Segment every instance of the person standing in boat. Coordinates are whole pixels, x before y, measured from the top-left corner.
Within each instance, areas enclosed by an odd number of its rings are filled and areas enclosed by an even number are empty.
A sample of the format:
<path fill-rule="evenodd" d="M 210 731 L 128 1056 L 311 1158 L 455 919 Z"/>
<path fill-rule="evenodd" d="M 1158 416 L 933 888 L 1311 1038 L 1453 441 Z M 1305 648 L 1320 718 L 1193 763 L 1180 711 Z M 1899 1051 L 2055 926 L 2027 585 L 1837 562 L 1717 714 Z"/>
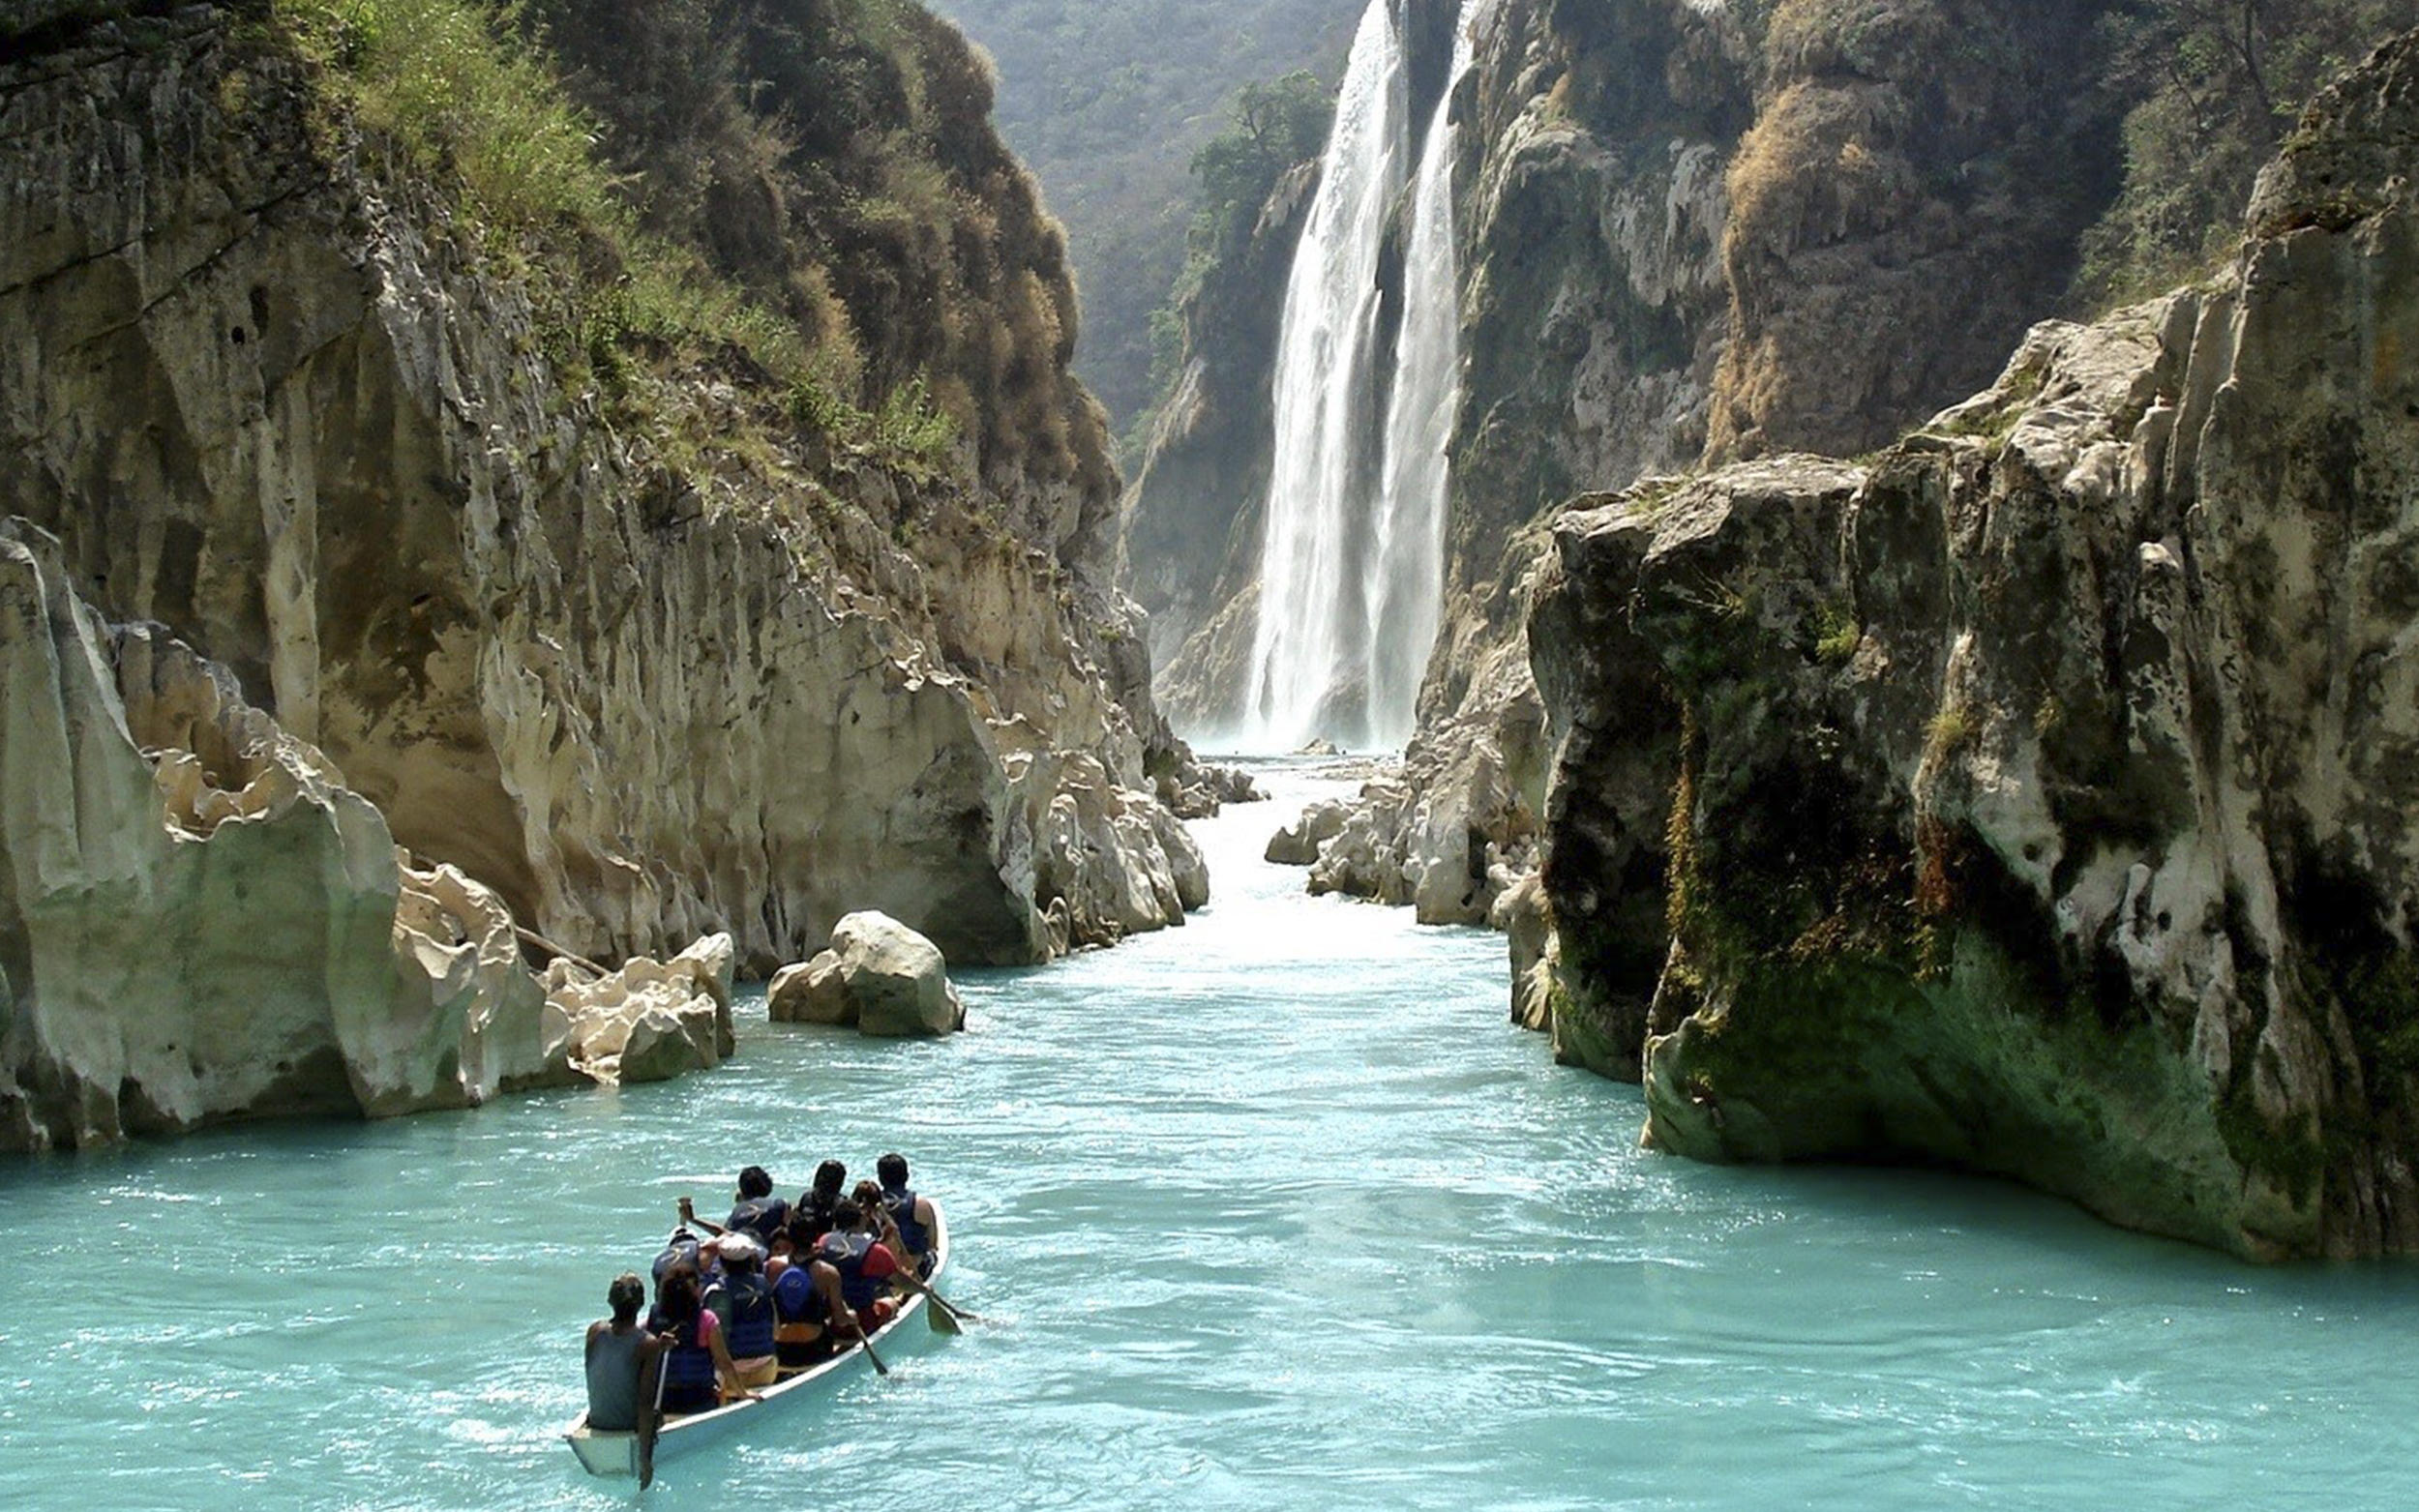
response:
<path fill-rule="evenodd" d="M 734 1204 L 727 1221 L 722 1226 L 697 1217 L 690 1198 L 680 1198 L 677 1208 L 683 1224 L 693 1224 L 717 1236 L 736 1230 L 754 1235 L 760 1244 L 769 1247 L 774 1237 L 788 1226 L 791 1204 L 773 1195 L 772 1177 L 763 1167 L 751 1165 L 740 1171 Z"/>
<path fill-rule="evenodd" d="M 602 1431 L 634 1432 L 639 1436 L 639 1477 L 642 1490 L 651 1483 L 653 1448 L 659 1421 L 656 1406 L 658 1376 L 663 1365 L 664 1343 L 640 1324 L 639 1311 L 645 1300 L 645 1287 L 635 1273 L 623 1273 L 609 1286 L 608 1299 L 612 1318 L 590 1323 L 585 1336 L 584 1354 L 589 1428 Z"/>
<path fill-rule="evenodd" d="M 717 1316 L 703 1305 L 697 1270 L 682 1263 L 668 1270 L 659 1287 L 656 1306 L 646 1326 L 665 1340 L 660 1405 L 666 1414 L 708 1411 L 726 1400 L 758 1400 L 758 1394 L 740 1382 Z"/>
<path fill-rule="evenodd" d="M 881 1199 L 890 1217 L 893 1229 L 902 1248 L 899 1258 L 918 1278 L 929 1275 L 931 1268 L 935 1216 L 931 1201 L 916 1195 L 909 1185 L 909 1168 L 905 1157 L 895 1151 L 881 1156 L 876 1169 L 881 1181 Z"/>

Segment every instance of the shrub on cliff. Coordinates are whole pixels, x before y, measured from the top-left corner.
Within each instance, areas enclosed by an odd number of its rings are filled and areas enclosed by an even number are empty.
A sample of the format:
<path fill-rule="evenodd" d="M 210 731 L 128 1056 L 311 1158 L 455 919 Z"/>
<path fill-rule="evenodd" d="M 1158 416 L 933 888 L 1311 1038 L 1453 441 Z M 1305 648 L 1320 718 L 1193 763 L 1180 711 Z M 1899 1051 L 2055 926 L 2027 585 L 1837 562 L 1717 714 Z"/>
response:
<path fill-rule="evenodd" d="M 1197 151 L 1190 163 L 1200 195 L 1187 233 L 1187 259 L 1166 304 L 1151 316 L 1151 389 L 1153 410 L 1163 400 L 1181 367 L 1188 342 L 1188 311 L 1205 287 L 1246 248 L 1262 210 L 1285 173 L 1320 154 L 1333 117 L 1334 101 L 1321 81 L 1309 71 L 1296 70 L 1274 79 L 1246 84 L 1230 103 L 1228 127 Z M 1148 429 L 1148 411 L 1136 430 Z"/>
<path fill-rule="evenodd" d="M 2128 0 L 2112 7 L 2100 25 L 2108 59 L 2104 87 L 2130 106 L 2125 125 L 2126 180 L 2117 201 L 2086 237 L 2080 291 L 2093 303 L 2122 303 L 2201 276 L 2230 252 L 2239 234 L 2240 212 L 2257 176 L 2312 96 L 2409 18 L 2408 6 L 2396 0 Z"/>

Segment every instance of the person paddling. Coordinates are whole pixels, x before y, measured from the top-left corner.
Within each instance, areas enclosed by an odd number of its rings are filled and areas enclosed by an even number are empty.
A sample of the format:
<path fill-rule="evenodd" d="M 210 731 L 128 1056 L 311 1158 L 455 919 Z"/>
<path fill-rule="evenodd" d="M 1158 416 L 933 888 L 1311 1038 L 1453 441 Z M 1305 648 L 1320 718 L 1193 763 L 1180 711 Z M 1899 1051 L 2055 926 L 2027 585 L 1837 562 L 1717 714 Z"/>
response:
<path fill-rule="evenodd" d="M 855 1338 L 861 1323 L 843 1296 L 840 1273 L 826 1258 L 811 1252 L 788 1262 L 772 1282 L 776 1311 L 775 1347 L 781 1371 L 788 1373 L 808 1369 L 834 1355 L 842 1340 Z"/>
<path fill-rule="evenodd" d="M 847 1175 L 845 1164 L 835 1159 L 826 1159 L 818 1166 L 810 1187 L 792 1207 L 790 1231 L 794 1254 L 810 1255 L 823 1234 L 830 1230 L 835 1210 L 843 1200 Z"/>
<path fill-rule="evenodd" d="M 720 1260 L 720 1274 L 706 1284 L 704 1305 L 718 1317 L 737 1379 L 747 1387 L 772 1385 L 777 1378 L 775 1304 L 769 1283 L 762 1271 L 765 1249 L 744 1230 L 732 1230 L 719 1236 L 713 1247 Z"/>
<path fill-rule="evenodd" d="M 655 1400 L 664 1349 L 662 1341 L 640 1325 L 639 1313 L 645 1300 L 645 1287 L 635 1273 L 623 1273 L 609 1286 L 608 1299 L 612 1318 L 589 1324 L 583 1347 L 590 1430 L 637 1433 L 639 1439 L 639 1483 L 642 1490 L 651 1483 L 652 1457 L 659 1422 Z"/>
<path fill-rule="evenodd" d="M 677 1202 L 681 1222 L 702 1228 L 713 1236 L 735 1230 L 747 1232 L 769 1249 L 774 1237 L 789 1225 L 790 1203 L 773 1196 L 773 1178 L 763 1167 L 751 1165 L 739 1173 L 735 1202 L 726 1222 L 719 1225 L 697 1217 L 691 1200 L 683 1196 Z"/>
<path fill-rule="evenodd" d="M 659 1286 L 657 1303 L 646 1326 L 665 1340 L 661 1408 L 665 1413 L 687 1413 L 710 1410 L 725 1400 L 761 1400 L 741 1382 L 725 1342 L 719 1319 L 702 1305 L 698 1272 L 683 1263 L 669 1269 Z"/>

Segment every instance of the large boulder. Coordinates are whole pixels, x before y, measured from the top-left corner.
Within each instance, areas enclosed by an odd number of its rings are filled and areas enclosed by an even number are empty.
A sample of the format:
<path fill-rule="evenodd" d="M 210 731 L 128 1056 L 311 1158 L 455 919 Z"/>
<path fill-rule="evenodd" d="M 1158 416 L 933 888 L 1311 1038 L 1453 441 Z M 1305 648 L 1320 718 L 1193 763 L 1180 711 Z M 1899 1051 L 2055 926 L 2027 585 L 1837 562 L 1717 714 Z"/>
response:
<path fill-rule="evenodd" d="M 1294 823 L 1283 827 L 1269 839 L 1263 857 L 1272 865 L 1310 866 L 1318 860 L 1322 846 L 1341 832 L 1352 810 L 1344 800 L 1329 798 L 1306 806 Z"/>
<path fill-rule="evenodd" d="M 547 1008 L 553 1040 L 573 1069 L 606 1083 L 658 1081 L 717 1066 L 734 1048 L 730 996 L 735 944 L 728 934 L 718 934 L 700 939 L 668 962 L 639 956 L 601 977 L 567 958 L 557 958 L 547 969 Z"/>
<path fill-rule="evenodd" d="M 964 1027 L 965 1007 L 946 975 L 943 955 L 930 940 L 887 915 L 867 910 L 847 915 L 833 932 L 831 946 L 810 962 L 790 966 L 775 976 L 768 992 L 768 1015 L 776 1021 L 855 1025 L 864 1034 L 883 1036 L 939 1036 Z"/>

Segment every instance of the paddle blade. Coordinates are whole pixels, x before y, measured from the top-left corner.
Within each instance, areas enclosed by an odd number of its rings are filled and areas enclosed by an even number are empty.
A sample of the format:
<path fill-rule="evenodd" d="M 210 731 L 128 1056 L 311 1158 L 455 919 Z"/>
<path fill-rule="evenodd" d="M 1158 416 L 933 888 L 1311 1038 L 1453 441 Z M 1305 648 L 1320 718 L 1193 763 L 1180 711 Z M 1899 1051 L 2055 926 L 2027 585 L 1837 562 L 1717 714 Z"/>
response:
<path fill-rule="evenodd" d="M 950 1336 L 962 1334 L 963 1328 L 955 1314 L 936 1299 L 928 1298 L 925 1312 L 930 1328 L 935 1333 Z"/>

